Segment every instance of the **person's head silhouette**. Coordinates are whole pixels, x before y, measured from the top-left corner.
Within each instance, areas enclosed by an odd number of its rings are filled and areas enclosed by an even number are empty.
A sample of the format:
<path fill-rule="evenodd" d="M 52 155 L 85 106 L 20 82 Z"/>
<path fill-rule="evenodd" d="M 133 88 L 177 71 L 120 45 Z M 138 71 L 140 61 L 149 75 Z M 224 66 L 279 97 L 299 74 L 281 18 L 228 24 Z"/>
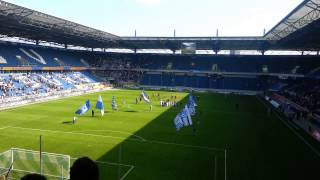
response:
<path fill-rule="evenodd" d="M 70 170 L 70 180 L 98 180 L 99 178 L 99 170 L 97 164 L 89 158 L 87 157 L 83 157 L 76 160 Z"/>
<path fill-rule="evenodd" d="M 43 176 L 38 174 L 29 174 L 25 175 L 25 176 L 20 179 L 22 180 L 45 180 L 47 179 Z"/>

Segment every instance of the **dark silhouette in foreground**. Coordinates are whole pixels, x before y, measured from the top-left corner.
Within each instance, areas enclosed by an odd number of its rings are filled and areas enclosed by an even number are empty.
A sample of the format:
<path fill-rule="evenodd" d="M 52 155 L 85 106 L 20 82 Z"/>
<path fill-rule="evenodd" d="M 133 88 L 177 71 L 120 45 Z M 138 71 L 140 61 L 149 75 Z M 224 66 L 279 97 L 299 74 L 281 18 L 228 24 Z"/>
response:
<path fill-rule="evenodd" d="M 83 157 L 76 160 L 70 170 L 70 180 L 98 180 L 99 178 L 99 170 L 97 164 L 93 161 L 87 157 Z"/>

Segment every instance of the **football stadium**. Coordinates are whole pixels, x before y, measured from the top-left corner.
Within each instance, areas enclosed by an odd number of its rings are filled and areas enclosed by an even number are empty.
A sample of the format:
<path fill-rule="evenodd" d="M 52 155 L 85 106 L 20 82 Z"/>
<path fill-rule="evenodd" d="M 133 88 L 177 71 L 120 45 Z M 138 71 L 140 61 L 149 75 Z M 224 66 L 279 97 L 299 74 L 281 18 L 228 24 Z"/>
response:
<path fill-rule="evenodd" d="M 311 180 L 319 179 L 320 152 L 320 0 L 303 0 L 285 16 L 260 36 L 221 36 L 219 29 L 211 36 L 179 36 L 179 31 L 174 30 L 172 36 L 139 36 L 136 30 L 133 36 L 122 36 L 87 26 L 53 15 L 45 10 L 41 11 L 12 2 L 0 0 L 0 180 L 32 179 L 65 180 L 196 180 Z"/>

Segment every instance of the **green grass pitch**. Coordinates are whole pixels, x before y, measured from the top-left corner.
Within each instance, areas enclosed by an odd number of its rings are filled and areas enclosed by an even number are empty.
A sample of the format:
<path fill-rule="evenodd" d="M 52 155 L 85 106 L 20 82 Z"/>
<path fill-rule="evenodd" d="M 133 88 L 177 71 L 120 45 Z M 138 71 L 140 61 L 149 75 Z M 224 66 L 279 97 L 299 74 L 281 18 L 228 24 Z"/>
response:
<path fill-rule="evenodd" d="M 301 140 L 301 136 L 314 147 L 319 148 L 317 144 L 301 133 L 299 129 L 289 129 L 274 113 L 269 116 L 266 105 L 253 96 L 241 96 L 204 93 L 194 94 L 199 97 L 197 113 L 193 118 L 196 128 L 195 134 L 189 126 L 176 133 L 173 123 L 173 119 L 182 107 L 172 108 L 161 108 L 158 100 L 152 96 L 152 91 L 147 92 L 153 103 L 153 110 L 149 113 L 149 106 L 142 102 L 136 105 L 135 100 L 141 91 L 119 90 L 117 91 L 109 91 L 27 106 L 0 112 L 0 153 L 13 147 L 34 150 L 39 150 L 39 135 L 43 136 L 43 151 L 48 152 L 69 155 L 73 158 L 88 156 L 98 162 L 102 180 L 128 179 L 139 180 L 163 179 L 200 180 L 231 180 L 319 179 L 320 157 Z M 75 111 L 89 98 L 91 102 L 91 106 L 95 106 L 95 102 L 101 93 L 107 113 L 102 118 L 97 110 L 96 115 L 93 119 L 90 113 L 78 118 L 78 122 L 74 125 L 66 123 L 71 121 Z M 187 100 L 187 93 L 165 92 L 160 92 L 162 99 L 168 98 L 172 95 L 177 95 L 184 105 Z M 115 96 L 119 110 L 111 111 L 111 96 Z M 240 106 L 239 110 L 234 105 L 238 103 Z M 301 134 L 300 139 L 297 134 Z"/>

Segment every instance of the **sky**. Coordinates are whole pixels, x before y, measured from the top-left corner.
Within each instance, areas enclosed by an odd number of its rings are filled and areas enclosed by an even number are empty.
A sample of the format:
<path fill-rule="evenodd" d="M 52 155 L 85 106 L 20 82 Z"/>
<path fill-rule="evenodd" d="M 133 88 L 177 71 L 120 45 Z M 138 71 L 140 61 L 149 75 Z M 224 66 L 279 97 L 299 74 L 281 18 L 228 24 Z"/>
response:
<path fill-rule="evenodd" d="M 137 30 L 137 36 L 172 36 L 175 28 L 177 36 L 215 36 L 217 28 L 219 31 L 219 36 L 262 36 L 264 29 L 269 30 L 279 22 L 304 0 L 5 0 L 5 1 L 65 19 L 114 34 L 120 36 L 134 36 L 134 31 Z"/>

